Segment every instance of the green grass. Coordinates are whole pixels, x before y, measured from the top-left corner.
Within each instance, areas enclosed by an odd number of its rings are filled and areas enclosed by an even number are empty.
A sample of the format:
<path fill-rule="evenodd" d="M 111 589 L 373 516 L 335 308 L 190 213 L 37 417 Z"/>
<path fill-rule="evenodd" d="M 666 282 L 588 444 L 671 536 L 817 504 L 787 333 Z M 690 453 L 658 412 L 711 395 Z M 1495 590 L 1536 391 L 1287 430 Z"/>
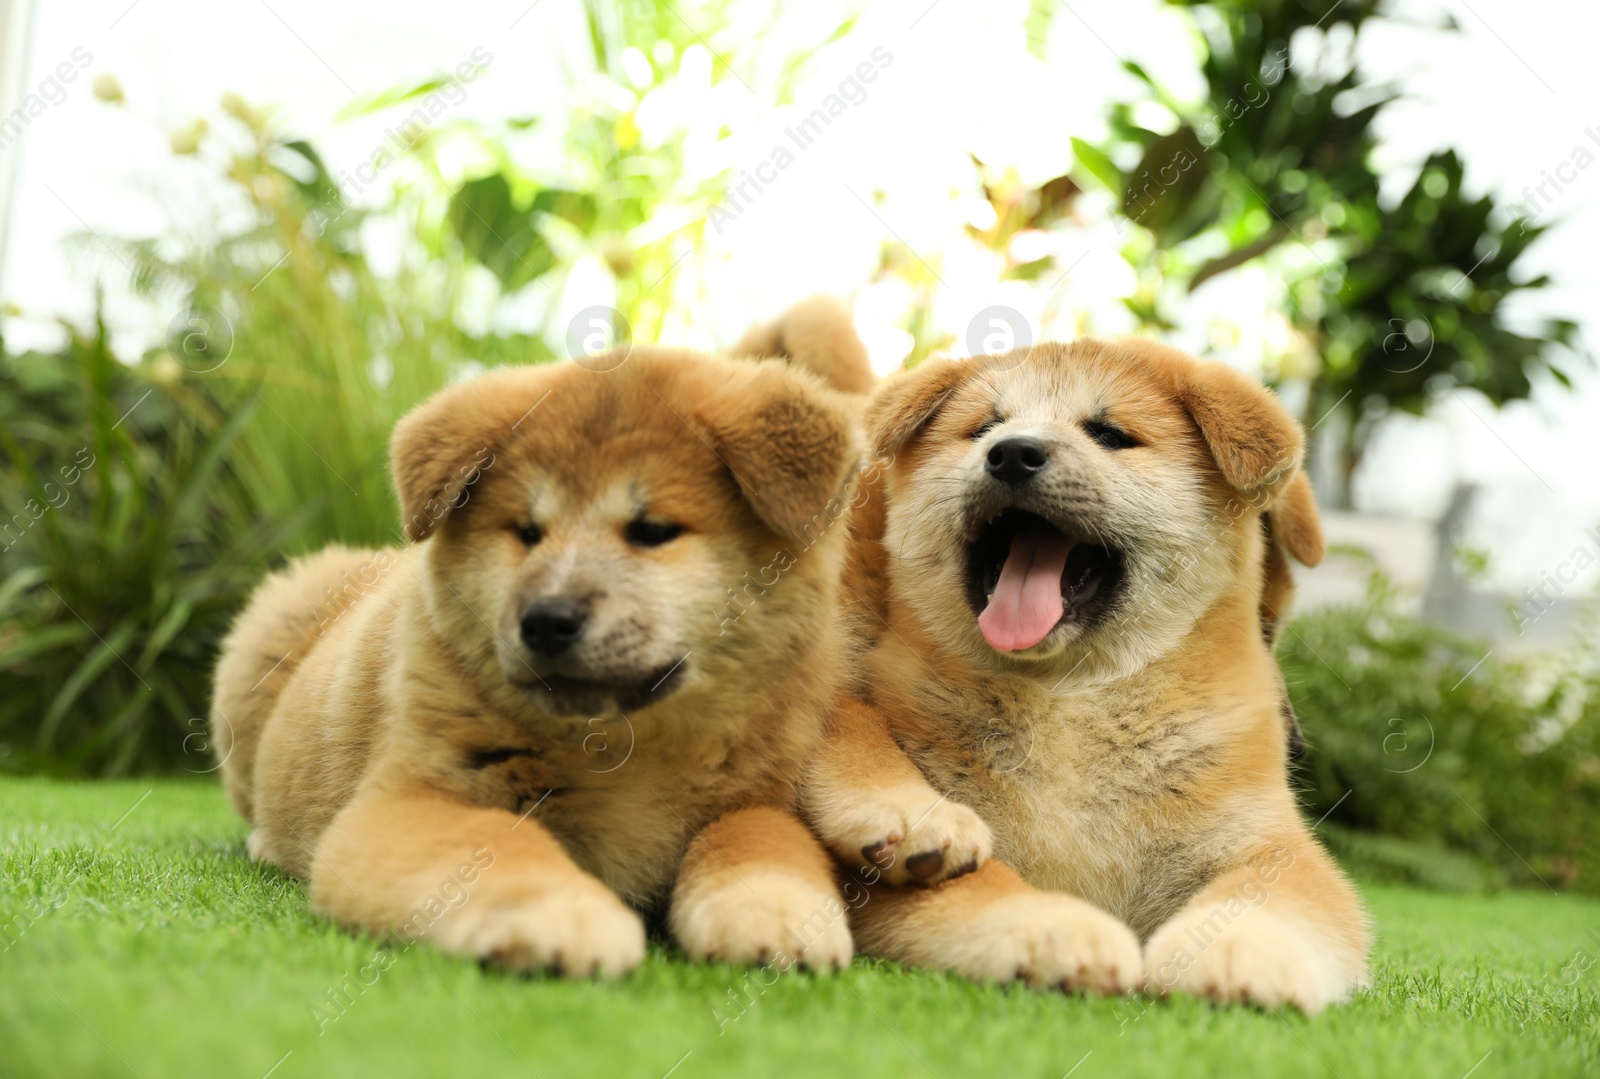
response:
<path fill-rule="evenodd" d="M 516 978 L 417 948 L 403 952 L 320 1033 L 312 1011 L 346 975 L 371 962 L 379 945 L 308 914 L 302 885 L 245 859 L 242 826 L 211 783 L 160 781 L 79 783 L 0 779 L 0 1076 L 236 1076 L 248 1079 L 333 1075 L 620 1076 L 707 1075 L 1021 1077 L 1184 1075 L 1466 1076 L 1595 1074 L 1600 1067 L 1600 962 L 1600 900 L 1524 892 L 1464 897 L 1376 886 L 1366 891 L 1379 931 L 1375 989 L 1317 1019 L 1174 1000 L 1090 999 L 980 986 L 861 959 L 842 977 L 784 974 L 719 1033 L 717 1014 L 736 1014 L 727 997 L 745 970 L 688 963 L 662 943 L 632 978 L 611 985 Z"/>

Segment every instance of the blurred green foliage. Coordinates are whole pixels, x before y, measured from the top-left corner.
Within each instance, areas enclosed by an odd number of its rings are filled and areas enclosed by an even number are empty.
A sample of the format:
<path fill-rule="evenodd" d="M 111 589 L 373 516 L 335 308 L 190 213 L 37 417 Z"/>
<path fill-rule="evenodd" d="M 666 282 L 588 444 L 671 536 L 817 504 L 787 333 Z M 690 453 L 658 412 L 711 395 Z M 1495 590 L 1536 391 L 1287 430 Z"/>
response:
<path fill-rule="evenodd" d="M 1128 304 L 1143 323 L 1158 329 L 1172 325 L 1171 311 L 1207 280 L 1277 252 L 1271 268 L 1285 280 L 1287 310 L 1303 344 L 1278 358 L 1277 382 L 1308 381 L 1307 422 L 1343 405 L 1342 472 L 1347 485 L 1378 421 L 1391 409 L 1420 414 L 1439 393 L 1457 386 L 1478 390 L 1496 404 L 1528 397 L 1535 368 L 1566 384 L 1577 326 L 1557 318 L 1520 333 L 1509 313 L 1517 296 L 1549 284 L 1517 264 L 1546 227 L 1530 225 L 1488 196 L 1471 197 L 1464 189 L 1463 165 L 1454 151 L 1434 153 L 1399 200 L 1381 193 L 1383 176 L 1373 159 L 1376 123 L 1399 94 L 1366 78 L 1355 61 L 1357 39 L 1366 22 L 1387 13 L 1379 0 L 1330 4 L 1320 0 L 1168 0 L 1191 10 L 1204 45 L 1201 67 L 1207 100 L 1187 105 L 1135 62 L 1124 66 L 1146 86 L 1147 99 L 1172 119 L 1172 129 L 1158 132 L 1140 122 L 1136 103 L 1117 105 L 1111 115 L 1112 138 L 1101 148 L 1074 141 L 1082 171 L 1119 195 L 1122 215 L 1141 228 L 1125 252 L 1140 273 L 1141 287 Z"/>
<path fill-rule="evenodd" d="M 1297 772 L 1306 811 L 1314 820 L 1327 815 L 1318 832 L 1351 868 L 1364 875 L 1463 890 L 1484 890 L 1508 883 L 1600 893 L 1600 651 L 1590 633 L 1574 640 L 1571 655 L 1534 666 L 1442 628 L 1396 613 L 1393 591 L 1376 576 L 1365 602 L 1317 611 L 1291 622 L 1278 655 L 1309 746 Z"/>
<path fill-rule="evenodd" d="M 725 138 L 729 116 L 681 114 L 663 125 L 664 107 L 647 123 L 649 106 L 699 89 L 693 58 L 706 64 L 711 88 L 737 79 L 735 94 L 772 105 L 788 100 L 800 69 L 817 51 L 848 33 L 857 19 L 845 17 L 817 42 L 767 53 L 779 38 L 770 31 L 781 9 L 761 13 L 721 0 L 675 5 L 659 0 L 589 0 L 585 4 L 588 52 L 573 67 L 592 69 L 603 92 L 581 93 L 568 115 L 515 117 L 503 126 L 448 125 L 422 135 L 415 150 L 424 162 L 443 138 L 463 139 L 481 166 L 464 179 L 432 173 L 448 206 L 441 231 L 423 234 L 437 256 L 488 268 L 503 293 L 514 297 L 534 282 L 545 297 L 559 294 L 567 276 L 584 263 L 601 268 L 612 288 L 613 338 L 659 339 L 674 305 L 674 273 L 702 244 L 710 210 L 722 194 L 725 173 L 698 174 L 688 165 L 690 136 Z M 554 160 L 525 152 L 518 135 L 542 126 L 559 126 L 560 152 Z M 735 72 L 769 72 L 753 82 Z"/>
<path fill-rule="evenodd" d="M 118 264 L 131 268 L 136 291 L 173 313 L 165 346 L 147 352 L 133 374 L 173 400 L 185 418 L 260 410 L 240 434 L 234 454 L 248 466 L 240 472 L 258 521 L 278 521 L 309 506 L 314 510 L 291 540 L 291 550 L 308 550 L 332 541 L 362 544 L 395 542 L 397 513 L 387 471 L 387 436 L 398 416 L 466 369 L 466 359 L 482 365 L 549 358 L 550 352 L 534 336 L 468 332 L 456 316 L 466 270 L 461 264 L 414 254 L 377 273 L 365 253 L 364 230 L 372 214 L 347 204 L 316 151 L 305 142 L 272 135 L 261 117 L 236 105 L 242 148 L 224 153 L 217 167 L 247 209 L 252 225 L 174 252 L 171 237 L 107 241 Z M 86 238 L 85 250 L 98 250 L 102 238 Z M 72 352 L 57 360 L 70 367 L 77 362 Z"/>
<path fill-rule="evenodd" d="M 466 262 L 417 253 L 378 273 L 370 265 L 362 235 L 370 213 L 347 204 L 314 147 L 271 133 L 264 115 L 236 100 L 229 101 L 235 139 L 212 160 L 247 212 L 247 226 L 186 248 L 167 236 L 136 240 L 89 238 L 83 248 L 126 270 L 135 293 L 176 307 L 167 341 L 131 366 L 112 356 L 105 325 L 71 335 L 63 351 L 2 358 L 0 501 L 9 527 L 0 537 L 0 769 L 94 775 L 210 769 L 204 726 L 218 642 L 252 587 L 286 556 L 330 543 L 387 544 L 401 540 L 387 463 L 388 435 L 399 416 L 452 379 L 483 365 L 550 358 L 541 340 L 521 333 L 468 333 L 459 316 Z"/>
<path fill-rule="evenodd" d="M 305 505 L 272 518 L 258 517 L 237 458 L 240 437 L 255 413 L 255 401 L 228 413 L 194 410 L 137 376 L 112 356 L 102 324 L 91 335 L 75 335 L 62 356 L 30 354 L 7 363 L 15 394 L 5 395 L 0 437 L 7 467 L 0 468 L 0 503 L 12 511 L 0 527 L 0 760 L 4 770 L 114 773 L 169 769 L 183 754 L 187 735 L 200 736 L 209 687 L 216 642 L 261 571 L 308 519 Z"/>

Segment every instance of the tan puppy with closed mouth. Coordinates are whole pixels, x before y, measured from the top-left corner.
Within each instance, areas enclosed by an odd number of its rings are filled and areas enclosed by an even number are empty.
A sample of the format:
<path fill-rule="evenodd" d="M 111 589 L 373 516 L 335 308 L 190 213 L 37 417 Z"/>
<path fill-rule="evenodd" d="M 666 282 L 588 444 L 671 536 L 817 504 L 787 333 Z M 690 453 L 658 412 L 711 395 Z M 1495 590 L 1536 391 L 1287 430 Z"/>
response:
<path fill-rule="evenodd" d="M 689 955 L 738 962 L 790 956 L 810 966 L 842 966 L 853 951 L 829 856 L 792 813 L 795 785 L 816 742 L 845 664 L 834 615 L 846 530 L 827 527 L 857 461 L 850 409 L 816 378 L 785 365 L 641 348 L 585 368 L 574 363 L 497 371 L 441 392 L 398 424 L 391 451 L 409 547 L 378 552 L 330 548 L 265 581 L 227 640 L 217 674 L 213 727 L 231 800 L 252 825 L 251 853 L 309 881 L 313 908 L 355 928 L 422 937 L 445 950 L 523 968 L 613 974 L 635 967 L 645 952 L 642 912 L 670 905 L 667 922 Z"/>
<path fill-rule="evenodd" d="M 1287 563 L 1265 564 L 1268 554 L 1320 558 L 1321 536 L 1301 473 L 1301 431 L 1270 393 L 1237 372 L 1147 341 L 1082 341 L 963 361 L 932 360 L 882 386 L 866 413 L 869 437 L 888 466 L 858 515 L 844 594 L 874 638 L 855 694 L 842 700 L 804 796 L 814 827 L 842 859 L 864 867 L 879 859 L 926 812 L 952 851 L 939 876 L 981 851 L 965 806 L 992 826 L 996 860 L 934 889 L 881 889 L 852 918 L 862 949 L 905 961 L 993 977 L 992 933 L 1036 916 L 1044 889 L 1082 898 L 1072 960 L 1079 983 L 1120 982 L 1141 957 L 1122 919 L 1142 941 L 1142 965 L 1151 987 L 1316 1011 L 1366 982 L 1367 925 L 1353 890 L 1305 827 L 1288 785 L 1282 683 L 1268 647 L 1286 590 Z"/>

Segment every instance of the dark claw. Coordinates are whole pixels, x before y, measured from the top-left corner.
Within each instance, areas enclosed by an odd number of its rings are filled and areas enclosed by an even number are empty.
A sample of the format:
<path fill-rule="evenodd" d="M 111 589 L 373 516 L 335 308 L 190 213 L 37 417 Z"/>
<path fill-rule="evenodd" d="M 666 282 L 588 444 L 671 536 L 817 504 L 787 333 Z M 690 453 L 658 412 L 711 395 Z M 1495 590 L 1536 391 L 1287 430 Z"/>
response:
<path fill-rule="evenodd" d="M 936 876 L 942 869 L 944 865 L 944 855 L 942 851 L 929 851 L 908 858 L 906 864 L 907 869 L 912 875 L 921 879 L 926 879 Z"/>
<path fill-rule="evenodd" d="M 867 862 L 881 869 L 888 869 L 893 863 L 893 857 L 888 842 L 881 842 L 872 845 L 862 846 L 861 851 L 862 855 Z"/>

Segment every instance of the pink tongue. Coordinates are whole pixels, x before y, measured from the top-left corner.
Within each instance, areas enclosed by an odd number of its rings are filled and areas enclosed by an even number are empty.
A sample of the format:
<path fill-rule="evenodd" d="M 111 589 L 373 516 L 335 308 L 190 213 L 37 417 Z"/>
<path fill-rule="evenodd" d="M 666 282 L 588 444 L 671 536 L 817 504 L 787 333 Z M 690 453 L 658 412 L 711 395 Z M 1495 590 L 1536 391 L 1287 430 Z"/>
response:
<path fill-rule="evenodd" d="M 1065 537 L 1051 529 L 1040 528 L 1015 535 L 992 598 L 977 621 L 987 642 L 999 651 L 1021 651 L 1038 644 L 1062 618 L 1064 609 L 1061 593 L 1061 578 L 1071 546 Z"/>

